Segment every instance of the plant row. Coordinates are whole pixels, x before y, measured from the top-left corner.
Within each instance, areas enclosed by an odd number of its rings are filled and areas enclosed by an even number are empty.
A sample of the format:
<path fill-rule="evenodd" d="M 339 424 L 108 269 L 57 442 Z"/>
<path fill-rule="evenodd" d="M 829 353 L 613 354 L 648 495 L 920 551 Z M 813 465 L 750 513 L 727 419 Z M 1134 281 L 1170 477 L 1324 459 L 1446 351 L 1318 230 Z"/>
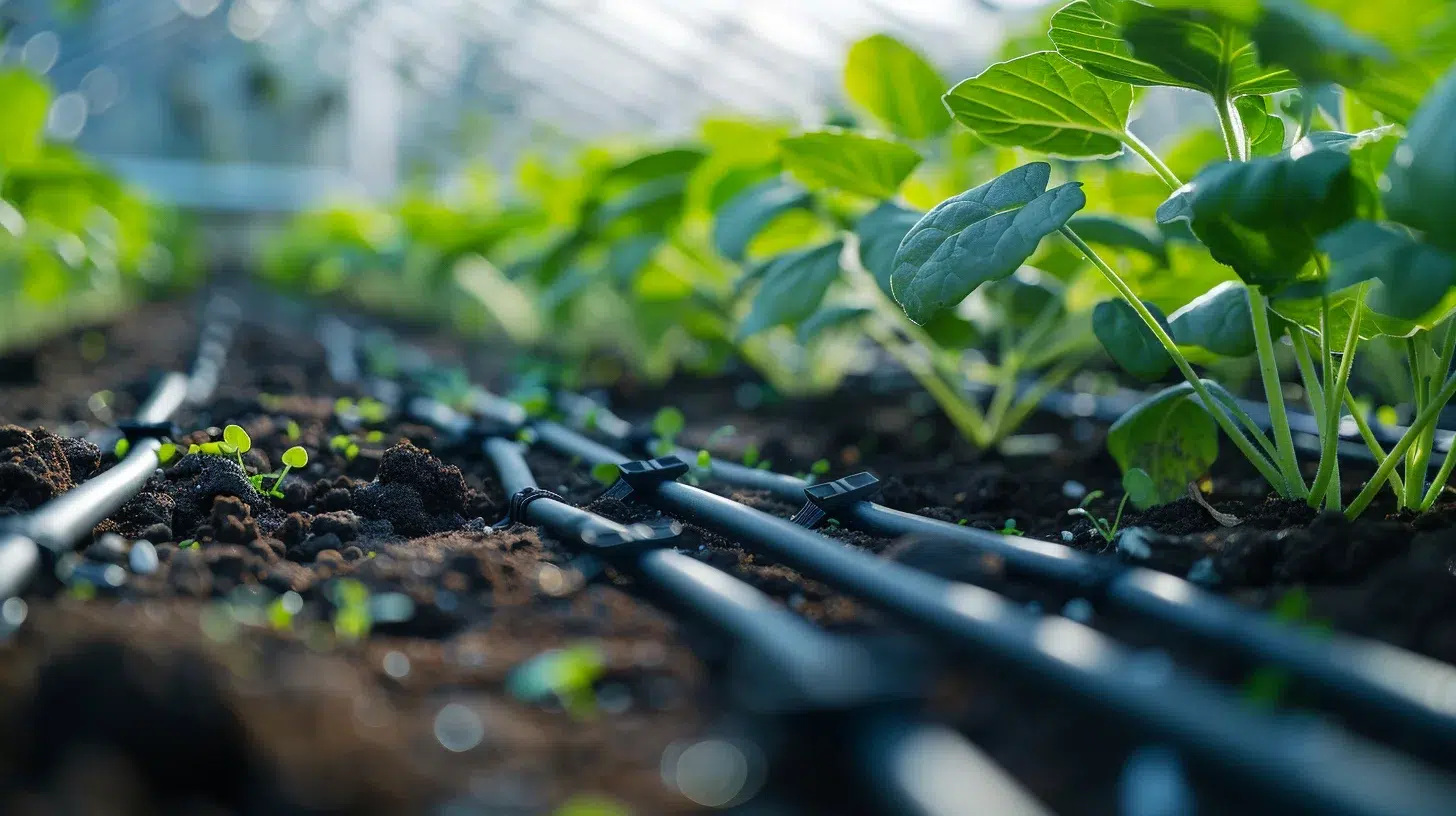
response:
<path fill-rule="evenodd" d="M 1041 396 L 1101 359 L 1148 383 L 1178 378 L 1115 423 L 1108 440 L 1132 501 L 1143 508 L 1181 496 L 1213 466 L 1223 437 L 1284 497 L 1358 516 L 1385 489 L 1402 509 L 1429 510 L 1456 466 L 1450 455 L 1428 483 L 1436 419 L 1455 393 L 1456 236 L 1456 9 L 1441 0 L 1396 0 L 1377 9 L 1345 2 L 1077 0 L 1050 13 L 1044 33 L 1014 40 L 1005 59 L 954 85 L 910 46 L 880 34 L 854 44 L 846 59 L 844 93 L 856 109 L 812 130 L 730 117 L 707 120 L 699 140 L 662 149 L 609 143 L 585 148 L 565 166 L 528 155 L 507 193 L 483 171 L 472 171 L 454 196 L 415 190 L 392 209 L 338 209 L 306 216 L 275 248 L 268 270 L 273 279 L 318 292 L 343 291 L 351 281 L 411 279 L 462 324 L 494 328 L 567 359 L 566 379 L 599 373 L 602 351 L 650 375 L 715 371 L 742 359 L 786 394 L 829 389 L 864 359 L 871 342 L 913 374 L 965 438 L 981 448 L 999 444 L 1033 412 Z M 1347 508 L 1336 446 L 1345 423 L 1354 423 L 1379 465 Z M 1130 124 L 1150 104 L 1189 108 L 1194 125 L 1154 149 Z M 1319 421 L 1322 456 L 1311 474 L 1297 460 L 1285 400 L 1301 398 Z M 1371 402 L 1408 402 L 1408 430 L 1387 450 L 1369 427 Z M 1262 431 L 1232 396 L 1246 386 L 1269 402 L 1272 431 Z M 985 404 L 965 395 L 967 377 L 997 385 Z"/>

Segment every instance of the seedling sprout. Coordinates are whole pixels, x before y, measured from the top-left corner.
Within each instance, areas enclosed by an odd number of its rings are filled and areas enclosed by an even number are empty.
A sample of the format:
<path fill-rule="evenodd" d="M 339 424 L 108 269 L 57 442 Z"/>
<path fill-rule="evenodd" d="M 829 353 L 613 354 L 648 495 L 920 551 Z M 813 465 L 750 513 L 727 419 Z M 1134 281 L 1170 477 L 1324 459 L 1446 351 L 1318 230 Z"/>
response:
<path fill-rule="evenodd" d="M 273 485 L 270 494 L 279 497 L 283 495 L 280 489 L 283 480 L 292 469 L 300 469 L 307 466 L 309 460 L 307 452 L 302 446 L 293 446 L 285 451 L 281 458 L 284 468 Z"/>
<path fill-rule="evenodd" d="M 248 433 L 240 425 L 230 424 L 225 427 L 223 435 L 225 444 L 230 447 L 235 454 L 240 468 L 246 474 L 246 467 L 243 461 L 242 454 L 249 452 L 252 446 L 251 439 Z"/>

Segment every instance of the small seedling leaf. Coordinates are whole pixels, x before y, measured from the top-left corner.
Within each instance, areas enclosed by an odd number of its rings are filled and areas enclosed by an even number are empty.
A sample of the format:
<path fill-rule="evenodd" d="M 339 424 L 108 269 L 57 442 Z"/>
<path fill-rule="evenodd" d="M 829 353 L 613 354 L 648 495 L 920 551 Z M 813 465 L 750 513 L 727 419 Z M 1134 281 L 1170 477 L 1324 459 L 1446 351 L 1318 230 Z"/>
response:
<path fill-rule="evenodd" d="M 308 454 L 305 448 L 301 446 L 293 446 L 288 449 L 282 454 L 281 461 L 287 466 L 291 468 L 300 469 L 307 466 L 308 462 Z"/>
<path fill-rule="evenodd" d="M 659 409 L 652 422 L 652 431 L 658 439 L 664 440 L 670 443 L 682 432 L 685 426 L 685 416 L 681 410 L 673 406 L 667 406 Z"/>
<path fill-rule="evenodd" d="M 248 433 L 240 425 L 230 424 L 225 427 L 223 435 L 224 442 L 233 448 L 235 453 L 248 453 L 251 449 L 251 439 Z"/>
<path fill-rule="evenodd" d="M 1145 469 L 1133 467 L 1124 474 L 1122 481 L 1123 488 L 1127 496 L 1134 506 L 1140 510 L 1146 510 L 1152 508 L 1160 503 L 1157 485 Z"/>
<path fill-rule="evenodd" d="M 591 474 L 594 479 L 604 486 L 611 486 L 617 481 L 620 476 L 620 468 L 615 464 L 603 462 L 595 465 L 591 468 Z"/>
<path fill-rule="evenodd" d="M 1047 191 L 1051 165 L 1037 161 L 1012 170 L 985 184 L 942 202 L 924 216 L 906 235 L 895 257 L 891 292 L 913 321 L 923 324 L 943 310 L 953 308 L 981 284 L 1009 277 L 1035 252 L 1042 238 L 1062 227 L 1087 201 L 1078 183 L 1069 183 Z"/>
<path fill-rule="evenodd" d="M 1156 381 L 1173 368 L 1174 362 L 1168 351 L 1132 307 L 1120 298 L 1097 304 L 1093 313 L 1093 330 L 1106 351 L 1124 370 L 1145 381 Z M 1168 324 L 1161 311 L 1152 303 L 1143 303 L 1166 331 Z"/>

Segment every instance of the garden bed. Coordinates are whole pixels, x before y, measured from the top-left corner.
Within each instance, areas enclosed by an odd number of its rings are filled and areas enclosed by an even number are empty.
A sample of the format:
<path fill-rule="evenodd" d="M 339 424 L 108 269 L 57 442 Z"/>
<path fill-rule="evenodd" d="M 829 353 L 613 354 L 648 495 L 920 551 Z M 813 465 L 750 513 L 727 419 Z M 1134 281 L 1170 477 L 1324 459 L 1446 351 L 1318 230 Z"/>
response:
<path fill-rule="evenodd" d="M 250 468 L 271 473 L 285 447 L 303 444 L 312 460 L 275 498 L 259 494 L 225 457 L 183 456 L 98 530 L 154 542 L 161 567 L 97 598 L 74 586 L 31 601 L 27 620 L 2 652 L 5 811 L 58 809 L 88 791 L 150 810 L 208 800 L 238 811 L 410 812 L 454 800 L 511 812 L 536 812 L 601 798 L 639 814 L 692 810 L 692 803 L 663 784 L 661 763 L 672 744 L 701 736 L 723 719 L 716 644 L 639 597 L 630 582 L 611 578 L 575 590 L 569 553 L 528 528 L 490 529 L 505 513 L 506 498 L 479 451 L 450 447 L 428 426 L 388 419 L 352 433 L 355 455 L 337 444 L 336 399 L 363 397 L 355 385 L 332 382 L 317 344 L 244 327 L 213 400 L 178 417 L 188 443 L 206 441 L 206 430 L 237 422 L 251 434 Z M 663 404 L 679 406 L 689 420 L 681 440 L 692 447 L 718 432 L 714 452 L 733 459 L 751 445 L 780 472 L 805 471 L 827 458 L 833 477 L 868 468 L 887 480 L 879 500 L 892 508 L 999 531 L 1010 520 L 1027 535 L 1095 550 L 1108 548 L 1089 526 L 1065 515 L 1080 487 L 1118 495 L 1120 476 L 1096 423 L 1037 418 L 1024 432 L 1057 438 L 1056 450 L 1031 458 L 975 454 L 919 398 L 854 395 L 795 403 L 745 399 L 752 384 L 723 380 L 677 382 L 666 388 L 620 387 L 613 398 L 621 414 L 645 421 Z M 1456 542 L 1445 506 L 1417 521 L 1384 518 L 1379 506 L 1355 524 L 1265 497 L 1256 473 L 1225 465 L 1214 473 L 1214 505 L 1245 523 L 1226 529 L 1188 499 L 1123 521 L 1152 529 L 1150 565 L 1182 575 L 1210 555 L 1222 586 L 1247 604 L 1272 607 L 1297 584 L 1310 602 L 1302 617 L 1456 663 Z M 831 630 L 905 643 L 933 681 L 932 704 L 1057 812 L 1112 813 L 1132 740 L 1114 728 L 988 672 L 952 671 L 872 610 L 691 525 L 681 548 L 740 577 Z M 87 364 L 73 335 L 46 346 L 32 368 L 39 381 L 4 383 L 3 421 L 82 435 L 81 421 L 103 428 L 93 395 L 108 387 L 113 418 L 125 418 L 148 391 L 147 370 L 181 367 L 191 307 L 160 307 L 107 328 L 105 356 Z M 33 432 L 7 429 L 0 505 L 20 512 L 107 467 L 115 457 Z M 590 714 L 527 700 L 511 677 L 549 650 L 584 645 L 600 656 Z M 527 456 L 541 486 L 623 522 L 653 515 L 637 506 L 597 498 L 603 489 L 581 464 L 534 447 Z M 847 543 L 949 578 L 985 567 L 963 550 L 929 542 L 895 541 L 827 527 Z M 372 598 L 408 598 L 414 614 L 396 622 L 378 619 L 366 639 L 355 641 L 331 580 L 357 580 Z M 1247 668 L 1173 643 L 1158 642 L 1211 675 L 1268 694 Z M 1070 596 L 1009 582 L 998 590 L 1048 611 L 1069 609 Z M 708 480 L 703 486 L 785 518 L 799 508 Z M 1091 622 L 1137 645 L 1156 641 L 1136 620 L 1098 618 Z M 272 602 L 291 590 L 304 604 L 281 625 Z M 471 353 L 486 377 L 506 367 L 499 350 Z M 99 542 L 86 552 L 98 563 L 131 559 Z M 1213 813 L 1221 796 L 1199 787 Z"/>

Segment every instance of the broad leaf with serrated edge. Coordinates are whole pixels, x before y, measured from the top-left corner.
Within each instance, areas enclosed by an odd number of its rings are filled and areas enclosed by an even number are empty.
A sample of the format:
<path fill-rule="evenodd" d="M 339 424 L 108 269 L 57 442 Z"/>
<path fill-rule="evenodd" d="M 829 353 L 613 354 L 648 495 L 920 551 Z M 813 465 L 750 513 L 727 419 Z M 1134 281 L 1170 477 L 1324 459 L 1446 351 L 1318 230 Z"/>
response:
<path fill-rule="evenodd" d="M 842 190 L 881 199 L 891 198 L 922 159 L 918 152 L 903 144 L 842 130 L 829 130 L 809 133 L 785 139 L 780 143 L 785 167 L 799 180 L 812 188 L 826 188 Z"/>
<path fill-rule="evenodd" d="M 837 240 L 821 246 L 788 254 L 772 262 L 764 273 L 749 313 L 740 327 L 737 335 L 740 340 L 778 325 L 795 325 L 815 314 L 828 288 L 840 275 L 840 256 L 844 242 Z"/>
<path fill-rule="evenodd" d="M 1151 395 L 1121 417 L 1109 430 L 1107 443 L 1109 452 L 1125 475 L 1136 468 L 1144 471 L 1152 478 L 1156 500 L 1163 503 L 1174 501 L 1185 494 L 1189 483 L 1197 481 L 1212 467 L 1218 456 L 1218 428 L 1189 383 L 1181 383 Z M 1206 380 L 1202 382 L 1219 398 L 1223 399 L 1222 389 L 1214 382 Z"/>
<path fill-rule="evenodd" d="M 1196 346 L 1226 357 L 1243 357 L 1256 352 L 1255 336 L 1247 288 L 1235 282 L 1224 282 L 1178 310 L 1169 318 L 1170 333 L 1177 344 Z"/>
<path fill-rule="evenodd" d="M 912 139 L 927 139 L 943 133 L 951 123 L 939 100 L 947 85 L 937 71 L 919 53 L 892 37 L 879 33 L 856 43 L 849 50 L 844 76 L 845 93 L 854 102 L 867 110 L 896 134 Z"/>
<path fill-rule="evenodd" d="M 1142 380 L 1155 381 L 1172 369 L 1174 362 L 1169 353 L 1129 303 L 1120 299 L 1101 302 L 1093 309 L 1093 331 L 1107 352 L 1120 367 Z M 1167 332 L 1167 320 L 1154 304 L 1143 303 Z"/>
<path fill-rule="evenodd" d="M 1014 169 L 987 183 L 945 201 L 930 211 L 906 234 L 897 253 L 891 278 L 893 295 L 914 322 L 924 323 L 940 311 L 954 307 L 982 283 L 1007 277 L 1016 271 L 1036 249 L 1041 239 L 1064 226 L 1069 218 L 1086 203 L 1079 184 L 1071 183 L 1046 191 L 1051 167 L 1040 161 Z"/>
<path fill-rule="evenodd" d="M 1008 147 L 1022 147 L 1058 157 L 1079 159 L 1112 157 L 1121 154 L 1133 95 L 1130 85 L 1101 78 L 1053 51 L 1039 52 L 991 66 L 983 72 L 954 86 L 943 98 L 955 119 L 990 144 Z"/>
<path fill-rule="evenodd" d="M 732 260 L 742 260 L 753 238 L 778 216 L 789 210 L 808 207 L 812 200 L 811 194 L 798 184 L 779 178 L 772 178 L 749 187 L 729 201 L 719 210 L 714 226 L 714 244 L 721 255 Z"/>

